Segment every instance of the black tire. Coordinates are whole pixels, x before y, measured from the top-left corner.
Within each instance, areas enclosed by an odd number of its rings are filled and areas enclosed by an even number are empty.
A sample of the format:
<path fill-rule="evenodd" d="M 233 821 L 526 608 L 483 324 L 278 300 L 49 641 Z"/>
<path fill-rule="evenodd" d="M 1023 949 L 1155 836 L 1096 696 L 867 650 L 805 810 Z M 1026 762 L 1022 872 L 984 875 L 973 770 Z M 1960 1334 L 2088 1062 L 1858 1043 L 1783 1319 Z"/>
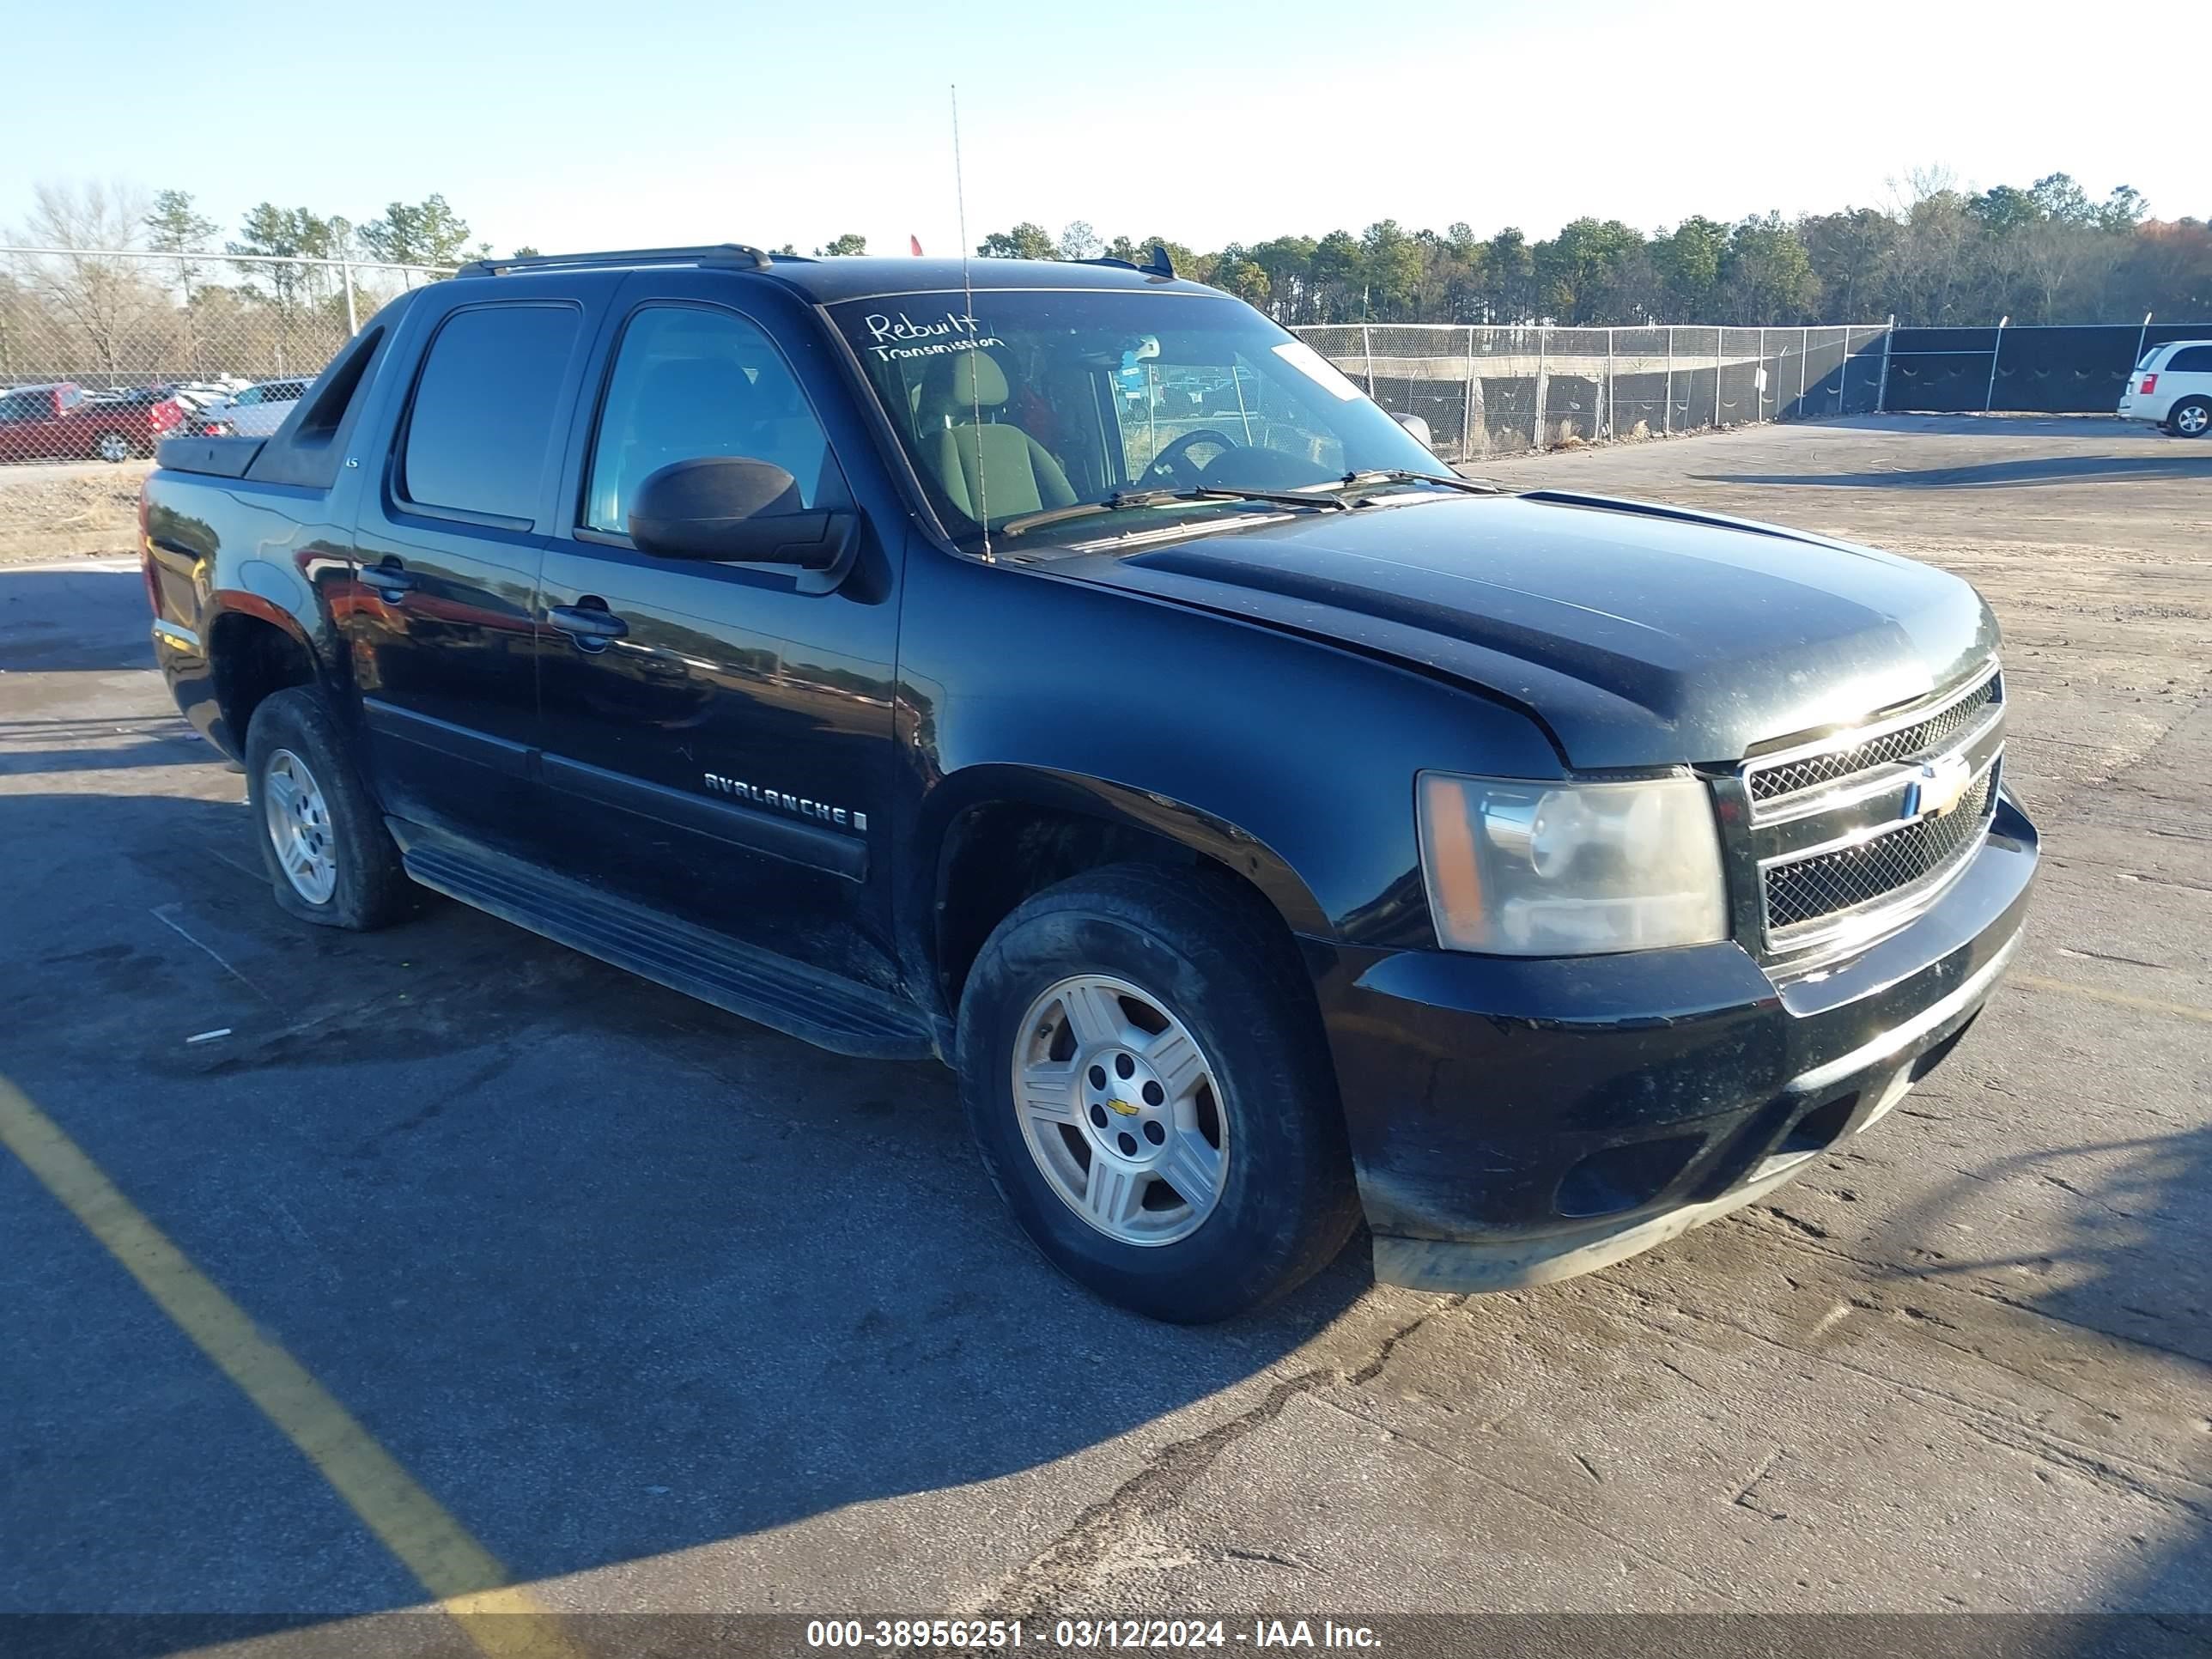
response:
<path fill-rule="evenodd" d="M 349 754 L 338 726 L 319 693 L 312 687 L 293 687 L 270 695 L 252 713 L 245 744 L 250 808 L 256 839 L 278 904 L 292 915 L 313 924 L 355 931 L 369 931 L 395 921 L 409 907 L 414 894 L 381 813 Z M 282 867 L 270 831 L 267 805 L 268 775 L 271 759 L 287 751 L 306 764 L 326 807 L 330 842 L 336 866 L 336 884 L 327 898 L 317 903 L 301 891 Z"/>
<path fill-rule="evenodd" d="M 2166 430 L 2175 436 L 2201 438 L 2212 433 L 2212 400 L 2201 397 L 2191 397 L 2179 401 L 2170 410 L 2166 423 Z M 2185 418 L 2185 410 L 2194 419 L 2194 429 L 2189 429 L 2190 421 Z"/>
<path fill-rule="evenodd" d="M 1332 1063 L 1311 993 L 1288 936 L 1262 898 L 1222 872 L 1128 865 L 1097 870 L 1047 890 L 1018 907 L 990 935 L 970 972 L 960 1003 L 957 1045 L 963 1100 L 987 1170 L 1025 1233 L 1052 1264 L 1103 1299 L 1154 1318 L 1189 1324 L 1227 1319 L 1282 1296 L 1330 1262 L 1356 1228 L 1360 1214 Z M 1230 1132 L 1218 1201 L 1194 1232 L 1172 1243 L 1139 1245 L 1111 1237 L 1079 1215 L 1048 1179 L 1024 1136 L 1014 1100 L 1013 1067 L 1031 1004 L 1057 982 L 1079 974 L 1106 975 L 1137 987 L 1182 1024 L 1210 1061 Z"/>

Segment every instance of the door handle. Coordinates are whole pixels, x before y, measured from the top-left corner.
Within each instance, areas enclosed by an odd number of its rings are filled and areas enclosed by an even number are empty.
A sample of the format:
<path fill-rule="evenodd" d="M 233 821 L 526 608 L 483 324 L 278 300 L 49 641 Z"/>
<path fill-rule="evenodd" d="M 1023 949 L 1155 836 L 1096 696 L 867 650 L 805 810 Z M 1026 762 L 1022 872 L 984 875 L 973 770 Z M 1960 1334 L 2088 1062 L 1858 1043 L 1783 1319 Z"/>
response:
<path fill-rule="evenodd" d="M 580 650 L 594 653 L 604 650 L 611 641 L 628 635 L 627 623 L 607 610 L 604 602 L 587 596 L 576 605 L 551 607 L 547 613 L 550 626 L 569 635 L 574 644 Z"/>
<path fill-rule="evenodd" d="M 388 603 L 398 603 L 404 599 L 405 592 L 417 585 L 417 578 L 405 569 L 396 557 L 389 557 L 363 572 L 366 583 Z"/>

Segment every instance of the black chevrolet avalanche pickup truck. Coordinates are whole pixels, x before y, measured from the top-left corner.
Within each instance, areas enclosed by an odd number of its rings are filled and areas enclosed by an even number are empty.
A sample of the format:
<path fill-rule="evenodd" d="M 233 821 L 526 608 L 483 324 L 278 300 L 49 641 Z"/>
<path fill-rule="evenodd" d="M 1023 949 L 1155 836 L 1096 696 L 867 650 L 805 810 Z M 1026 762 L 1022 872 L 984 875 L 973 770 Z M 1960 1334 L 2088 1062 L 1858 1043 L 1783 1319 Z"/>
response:
<path fill-rule="evenodd" d="M 988 1172 L 1042 1254 L 1100 1296 L 1162 1318 L 1202 1322 L 1252 1308 L 1328 1263 L 1364 1219 L 1382 1280 L 1445 1291 L 1527 1286 L 1605 1266 L 1764 1194 L 1891 1109 L 1974 1022 L 2016 945 L 2038 855 L 2036 832 L 2002 787 L 2006 696 L 1992 613 L 1963 580 L 1876 550 L 1691 511 L 1462 479 L 1322 357 L 1243 303 L 1154 264 L 775 258 L 738 246 L 483 263 L 385 307 L 267 439 L 170 439 L 143 490 L 143 547 L 160 661 L 189 720 L 246 770 L 252 823 L 278 903 L 305 921 L 368 929 L 404 915 L 417 884 L 833 1051 L 951 1062 Z"/>

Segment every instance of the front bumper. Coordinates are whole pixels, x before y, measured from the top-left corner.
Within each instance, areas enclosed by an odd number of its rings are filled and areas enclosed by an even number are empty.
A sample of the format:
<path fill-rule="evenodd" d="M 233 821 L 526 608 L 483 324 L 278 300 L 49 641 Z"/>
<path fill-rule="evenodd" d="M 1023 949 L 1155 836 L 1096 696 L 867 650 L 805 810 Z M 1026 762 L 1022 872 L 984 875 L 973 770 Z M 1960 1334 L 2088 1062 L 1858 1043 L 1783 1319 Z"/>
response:
<path fill-rule="evenodd" d="M 1336 1064 L 1379 1279 L 1432 1290 L 1497 1290 L 1548 1282 L 1607 1266 L 1765 1194 L 1887 1112 L 1944 1057 L 1977 1017 L 2017 944 L 2039 854 L 2036 831 L 2014 804 L 2002 796 L 1986 843 L 1937 902 L 1904 928 L 1826 973 L 1778 983 L 1737 944 L 1577 959 L 1516 960 L 1426 951 L 1390 952 L 1314 946 L 1317 992 Z"/>

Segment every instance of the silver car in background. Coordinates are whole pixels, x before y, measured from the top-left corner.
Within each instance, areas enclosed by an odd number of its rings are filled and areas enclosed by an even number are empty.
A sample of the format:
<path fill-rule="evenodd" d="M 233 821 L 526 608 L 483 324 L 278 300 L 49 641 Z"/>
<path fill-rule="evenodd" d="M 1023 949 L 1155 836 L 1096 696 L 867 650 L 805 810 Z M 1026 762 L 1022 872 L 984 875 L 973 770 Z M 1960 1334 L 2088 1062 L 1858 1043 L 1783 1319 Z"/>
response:
<path fill-rule="evenodd" d="M 245 387 L 227 398 L 210 404 L 191 418 L 191 429 L 195 435 L 233 435 L 264 438 L 274 434 L 290 413 L 294 405 L 313 381 L 309 378 L 275 380 Z"/>

